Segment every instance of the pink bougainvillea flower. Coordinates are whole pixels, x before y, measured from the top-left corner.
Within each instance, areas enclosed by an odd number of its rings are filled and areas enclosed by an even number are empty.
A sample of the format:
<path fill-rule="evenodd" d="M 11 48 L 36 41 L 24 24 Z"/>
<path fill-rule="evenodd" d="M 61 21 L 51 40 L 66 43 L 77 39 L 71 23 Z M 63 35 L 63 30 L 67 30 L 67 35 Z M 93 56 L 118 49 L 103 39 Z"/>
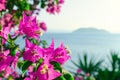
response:
<path fill-rule="evenodd" d="M 36 80 L 36 72 L 28 72 L 27 76 L 23 79 L 25 80 Z"/>
<path fill-rule="evenodd" d="M 84 80 L 82 76 L 81 77 L 80 75 L 79 80 Z"/>
<path fill-rule="evenodd" d="M 3 27 L 9 27 L 10 30 L 13 26 L 14 28 L 14 23 L 12 19 L 12 15 L 8 13 L 4 14 L 5 15 L 1 18 L 0 19 L 0 25 Z"/>
<path fill-rule="evenodd" d="M 8 78 L 11 73 L 12 70 L 11 70 L 10 66 L 7 66 L 4 71 L 4 75 L 3 73 L 4 78 Z"/>
<path fill-rule="evenodd" d="M 46 11 L 51 14 L 59 13 L 61 10 L 61 4 L 65 3 L 64 2 L 64 0 L 58 0 L 58 3 L 53 5 L 53 4 L 52 0 L 49 0 L 48 4 L 47 5 Z"/>
<path fill-rule="evenodd" d="M 82 76 L 78 77 L 79 76 L 75 76 L 74 79 L 75 80 L 84 80 Z"/>
<path fill-rule="evenodd" d="M 60 13 L 61 9 L 61 6 L 57 5 L 55 6 L 56 8 L 56 12 L 59 13 Z"/>
<path fill-rule="evenodd" d="M 63 4 L 64 2 L 64 0 L 59 0 L 59 4 Z"/>
<path fill-rule="evenodd" d="M 5 6 L 6 0 L 0 0 L 0 11 L 7 9 L 6 8 L 6 4 Z"/>
<path fill-rule="evenodd" d="M 40 27 L 38 25 L 36 19 L 36 17 L 28 16 L 24 13 L 23 12 L 23 16 L 21 20 L 20 19 L 19 29 L 20 33 L 22 33 L 26 35 L 28 37 L 30 37 L 38 39 L 38 38 L 41 33 Z"/>
<path fill-rule="evenodd" d="M 34 80 L 32 78 L 28 77 L 27 77 L 23 80 Z"/>
<path fill-rule="evenodd" d="M 77 76 L 74 77 L 75 80 L 79 80 L 79 77 Z"/>
<path fill-rule="evenodd" d="M 9 50 L 5 51 L 4 50 L 1 54 L 0 52 L 0 73 L 3 72 L 5 72 L 1 75 L 5 77 L 3 78 L 7 78 L 12 74 L 13 74 L 12 68 L 10 67 L 11 65 L 14 61 L 14 57 L 9 55 L 10 51 Z"/>
<path fill-rule="evenodd" d="M 47 48 L 44 49 L 44 55 L 45 53 L 44 58 L 49 58 L 50 61 L 54 61 L 60 63 L 60 64 L 64 64 L 69 58 L 70 60 L 70 54 L 69 56 L 68 52 L 64 46 L 62 42 L 61 44 L 58 48 L 54 49 L 54 41 L 53 39 L 51 45 Z"/>
<path fill-rule="evenodd" d="M 46 11 L 51 14 L 55 14 L 56 8 L 55 6 L 51 6 L 47 8 Z"/>
<path fill-rule="evenodd" d="M 52 55 L 54 51 L 54 40 L 53 38 L 52 42 L 48 48 L 44 48 L 44 58 L 46 58 L 46 57 L 50 59 L 51 57 L 52 59 Z"/>
<path fill-rule="evenodd" d="M 34 66 L 29 66 L 28 68 L 28 72 L 33 72 L 34 68 Z"/>
<path fill-rule="evenodd" d="M 15 56 L 14 57 L 12 64 L 13 68 L 16 69 L 18 60 L 19 58 L 20 53 L 17 52 Z"/>
<path fill-rule="evenodd" d="M 8 27 L 2 27 L 2 30 L 0 32 L 0 36 L 4 38 L 3 40 L 2 38 L 2 44 L 4 44 L 8 38 L 8 35 L 10 31 L 10 28 Z"/>
<path fill-rule="evenodd" d="M 77 69 L 77 72 L 78 74 L 82 72 L 82 70 L 81 69 Z"/>
<path fill-rule="evenodd" d="M 9 22 L 12 17 L 12 15 L 8 13 L 4 15 L 3 17 L 7 23 L 8 22 Z"/>
<path fill-rule="evenodd" d="M 19 77 L 19 74 L 15 71 L 13 70 L 11 74 L 14 79 Z"/>
<path fill-rule="evenodd" d="M 10 65 L 12 62 L 14 58 L 11 56 L 7 54 L 9 54 L 9 50 L 6 50 L 8 51 L 4 51 L 3 53 L 0 53 L 0 72 L 5 70 L 9 65 L 10 67 Z"/>
<path fill-rule="evenodd" d="M 61 45 L 57 48 L 55 49 L 53 55 L 52 53 L 52 57 L 51 61 L 53 61 L 57 62 L 61 64 L 64 64 L 69 58 L 70 60 L 70 55 L 68 54 L 66 49 L 63 44 L 62 42 Z"/>
<path fill-rule="evenodd" d="M 46 9 L 47 12 L 51 14 L 59 13 L 61 8 L 61 6 L 59 5 L 53 5 L 55 6 L 51 6 Z"/>
<path fill-rule="evenodd" d="M 24 60 L 29 60 L 27 61 L 35 62 L 39 60 L 39 59 L 43 57 L 43 49 L 40 47 L 36 45 L 31 43 L 30 41 L 26 39 L 26 49 L 23 55 Z"/>
<path fill-rule="evenodd" d="M 38 69 L 36 73 L 36 75 L 38 79 L 39 80 L 52 80 L 60 76 L 61 74 L 61 73 L 55 70 L 54 69 L 52 65 L 50 63 L 49 65 L 49 60 L 47 60 L 47 57 Z"/>
<path fill-rule="evenodd" d="M 4 80 L 1 78 L 0 76 L 0 80 Z"/>
<path fill-rule="evenodd" d="M 24 11 L 25 14 L 32 16 L 33 12 L 31 11 Z"/>
<path fill-rule="evenodd" d="M 4 18 L 0 18 L 0 25 L 2 26 L 6 25 L 5 24 Z"/>
<path fill-rule="evenodd" d="M 47 29 L 46 24 L 43 22 L 40 23 L 40 28 L 44 30 L 45 32 Z"/>
<path fill-rule="evenodd" d="M 85 76 L 88 77 L 90 76 L 90 73 L 86 73 Z"/>
<path fill-rule="evenodd" d="M 6 3 L 6 0 L 0 0 L 0 3 Z"/>

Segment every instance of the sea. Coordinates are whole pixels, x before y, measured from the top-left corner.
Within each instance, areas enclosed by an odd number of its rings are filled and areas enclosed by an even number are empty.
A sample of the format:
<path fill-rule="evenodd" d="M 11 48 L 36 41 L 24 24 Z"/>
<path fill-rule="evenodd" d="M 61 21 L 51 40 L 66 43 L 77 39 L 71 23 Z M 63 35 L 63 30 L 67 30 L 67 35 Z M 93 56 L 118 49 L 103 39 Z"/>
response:
<path fill-rule="evenodd" d="M 83 55 L 86 54 L 88 55 L 88 63 L 91 58 L 96 62 L 100 60 L 104 60 L 103 64 L 101 65 L 104 67 L 108 67 L 110 68 L 111 66 L 109 62 L 110 58 L 110 54 L 113 52 L 118 54 L 119 58 L 120 56 L 120 34 L 85 34 L 69 33 L 45 33 L 47 34 L 43 34 L 40 38 L 42 39 L 40 40 L 46 40 L 48 44 L 48 47 L 51 43 L 53 38 L 55 42 L 55 47 L 58 47 L 62 41 L 66 47 L 67 46 L 71 53 L 70 52 L 71 59 L 66 62 L 66 63 L 62 66 L 66 69 L 70 71 L 74 71 L 76 69 L 78 68 L 70 61 L 72 60 L 78 64 L 79 56 L 82 60 L 83 59 Z M 25 44 L 24 40 L 21 39 L 23 38 L 21 38 L 16 41 L 17 44 L 20 44 L 20 48 L 23 48 Z"/>

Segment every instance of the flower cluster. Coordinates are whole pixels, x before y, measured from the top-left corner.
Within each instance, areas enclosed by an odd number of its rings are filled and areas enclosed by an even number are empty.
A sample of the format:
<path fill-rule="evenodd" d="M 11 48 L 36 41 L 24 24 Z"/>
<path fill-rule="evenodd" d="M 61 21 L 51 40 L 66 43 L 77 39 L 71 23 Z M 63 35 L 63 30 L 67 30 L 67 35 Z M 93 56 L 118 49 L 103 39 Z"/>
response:
<path fill-rule="evenodd" d="M 32 62 L 33 64 L 37 64 L 38 63 L 39 65 L 36 71 L 31 74 L 31 72 L 28 72 L 29 76 L 24 79 L 27 79 L 28 80 L 28 78 L 31 80 L 34 78 L 36 79 L 37 78 L 39 80 L 52 80 L 60 76 L 61 74 L 59 71 L 55 70 L 54 71 L 54 66 L 50 63 L 55 62 L 56 62 L 60 64 L 64 64 L 64 62 L 66 62 L 70 57 L 68 53 L 67 55 L 67 51 L 66 49 L 63 45 L 62 43 L 58 48 L 54 49 L 54 40 L 52 43 L 48 48 L 43 48 L 39 46 L 33 44 L 28 40 L 26 40 L 26 48 L 24 54 L 23 52 L 23 56 L 24 60 Z M 34 65 L 31 65 L 33 69 L 34 67 L 35 69 Z M 43 60 L 41 63 L 38 61 Z"/>
<path fill-rule="evenodd" d="M 41 34 L 41 31 L 39 26 L 38 25 L 35 17 L 28 16 L 24 13 L 23 12 L 23 17 L 20 21 L 19 30 L 20 34 L 24 34 L 28 37 L 37 38 L 39 37 L 39 34 Z"/>
<path fill-rule="evenodd" d="M 53 39 L 51 45 L 47 47 L 44 40 L 43 43 L 40 37 L 41 33 L 42 35 L 42 30 L 44 31 L 48 30 L 47 29 L 45 22 L 39 22 L 35 19 L 37 18 L 32 16 L 35 10 L 41 11 L 40 10 L 41 8 L 45 8 L 48 13 L 53 14 L 58 13 L 60 12 L 61 4 L 65 3 L 64 2 L 64 0 L 33 0 L 33 4 L 27 0 L 13 0 L 11 3 L 11 0 L 0 0 L 0 13 L 1 11 L 0 20 L 0 80 L 4 79 L 11 80 L 56 80 L 63 80 L 67 79 L 64 77 L 65 71 L 64 73 L 62 66 L 69 58 L 70 60 L 70 56 L 67 49 L 61 41 L 61 45 L 56 48 L 54 46 L 54 41 Z M 24 43 L 25 41 L 25 45 L 22 50 L 16 42 L 19 37 L 23 37 Z M 40 9 L 37 9 L 37 5 L 39 4 L 41 5 Z M 68 76 L 72 76 L 71 75 L 67 73 Z"/>
<path fill-rule="evenodd" d="M 5 78 L 9 78 L 7 77 L 12 76 L 14 78 L 18 77 L 18 75 L 15 70 L 16 62 L 16 58 L 19 56 L 15 55 L 17 56 L 12 56 L 10 55 L 10 51 L 9 50 L 5 50 L 7 51 L 2 51 L 4 52 L 0 53 L 0 71 L 1 77 L 0 78 L 4 77 Z"/>
<path fill-rule="evenodd" d="M 6 0 L 0 0 L 0 11 L 3 10 L 7 9 L 6 8 L 5 4 L 6 2 Z"/>
<path fill-rule="evenodd" d="M 23 59 L 27 61 L 32 62 L 32 64 L 39 64 L 39 66 L 38 67 L 36 71 L 34 71 L 31 75 L 31 72 L 27 74 L 29 74 L 29 80 L 30 78 L 33 79 L 33 77 L 38 79 L 39 80 L 52 80 L 56 78 L 62 74 L 58 71 L 54 70 L 54 66 L 50 63 L 52 62 L 56 62 L 60 64 L 64 64 L 64 62 L 66 62 L 70 57 L 67 53 L 67 51 L 62 42 L 61 44 L 58 48 L 54 49 L 54 41 L 52 41 L 51 45 L 47 48 L 43 48 L 32 43 L 27 39 L 26 40 L 25 52 L 23 54 Z M 28 36 L 27 38 L 33 37 L 34 38 L 38 38 L 39 36 L 40 28 L 36 23 L 36 18 L 31 17 L 27 16 L 24 14 L 23 13 L 23 17 L 20 23 L 19 30 L 20 31 L 27 35 Z M 40 65 L 39 63 L 40 60 L 44 60 L 41 63 Z M 28 77 L 27 78 L 28 80 Z"/>
<path fill-rule="evenodd" d="M 2 26 L 1 33 L 0 33 L 2 38 L 4 38 L 1 40 L 4 40 L 4 44 L 6 43 L 9 45 L 7 46 L 12 46 L 12 48 L 7 47 L 6 49 L 2 50 L 1 49 L 0 58 L 0 74 L 2 74 L 2 77 L 7 78 L 12 77 L 12 79 L 16 79 L 16 78 L 20 77 L 19 73 L 15 71 L 17 68 L 18 63 L 20 62 L 20 58 L 23 58 L 21 65 L 22 64 L 23 73 L 26 73 L 24 77 L 24 80 L 37 80 L 35 79 L 42 80 L 51 80 L 55 79 L 63 74 L 61 72 L 58 68 L 58 70 L 54 69 L 57 68 L 53 65 L 56 64 L 63 65 L 70 57 L 67 50 L 63 44 L 62 42 L 59 47 L 55 48 L 54 47 L 54 40 L 52 40 L 51 46 L 44 48 L 34 43 L 30 40 L 31 38 L 36 40 L 40 42 L 41 41 L 39 35 L 40 37 L 41 31 L 42 30 L 46 30 L 46 26 L 44 22 L 41 22 L 39 26 L 36 19 L 37 18 L 28 15 L 24 12 L 23 11 L 23 16 L 21 20 L 20 21 L 18 30 L 18 34 L 16 34 L 20 36 L 24 35 L 26 36 L 25 41 L 25 49 L 22 53 L 16 48 L 18 48 L 17 45 L 14 44 L 12 40 L 14 40 L 15 39 L 11 37 L 13 36 L 8 36 L 10 30 L 9 28 L 11 27 Z M 27 66 L 25 65 L 30 64 L 24 71 L 24 65 Z M 23 56 L 20 56 L 21 55 Z"/>
<path fill-rule="evenodd" d="M 96 79 L 92 76 L 91 75 L 90 73 L 86 73 L 82 70 L 81 69 L 77 69 L 76 74 L 74 77 L 75 80 L 94 80 Z"/>
<path fill-rule="evenodd" d="M 59 13 L 61 8 L 61 4 L 65 3 L 64 2 L 64 0 L 58 0 L 55 2 L 52 1 L 54 0 L 49 0 L 48 4 L 47 2 L 47 7 L 46 11 L 51 14 Z M 54 5 L 54 6 L 53 7 L 53 5 Z"/>

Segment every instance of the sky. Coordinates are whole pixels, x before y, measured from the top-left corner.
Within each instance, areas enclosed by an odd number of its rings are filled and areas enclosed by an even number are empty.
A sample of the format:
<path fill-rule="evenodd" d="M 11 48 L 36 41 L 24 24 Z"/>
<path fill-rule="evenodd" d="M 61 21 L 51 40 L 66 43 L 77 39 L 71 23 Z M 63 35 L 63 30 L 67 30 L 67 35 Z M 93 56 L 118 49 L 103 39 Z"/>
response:
<path fill-rule="evenodd" d="M 39 16 L 38 17 L 40 21 L 45 21 L 47 25 L 48 31 L 49 32 L 71 32 L 77 29 L 82 28 L 86 28 L 91 27 L 99 29 L 104 29 L 113 33 L 120 33 L 120 0 L 65 0 L 65 4 L 63 4 L 61 9 L 61 13 L 55 15 L 51 15 L 45 12 L 46 11 L 41 11 Z"/>

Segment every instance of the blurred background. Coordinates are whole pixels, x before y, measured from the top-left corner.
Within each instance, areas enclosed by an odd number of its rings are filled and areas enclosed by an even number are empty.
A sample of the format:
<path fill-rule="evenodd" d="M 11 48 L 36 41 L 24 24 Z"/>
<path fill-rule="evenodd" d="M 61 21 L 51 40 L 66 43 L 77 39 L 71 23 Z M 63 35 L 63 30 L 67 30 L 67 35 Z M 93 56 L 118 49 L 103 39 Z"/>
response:
<path fill-rule="evenodd" d="M 52 38 L 54 38 L 56 45 L 57 46 L 58 46 L 60 41 L 61 41 L 66 44 L 71 51 L 71 60 L 67 62 L 64 66 L 66 69 L 73 73 L 73 75 L 77 76 L 79 80 L 81 80 L 81 77 L 85 79 L 89 79 L 85 77 L 88 72 L 91 75 L 87 75 L 95 78 L 93 79 L 100 80 L 120 80 L 120 66 L 119 62 L 120 60 L 120 13 L 120 9 L 119 11 L 120 5 L 119 6 L 120 2 L 119 0 L 66 0 L 61 12 L 61 14 L 57 14 L 56 17 L 52 16 L 53 15 L 50 16 L 43 11 L 40 13 L 43 14 L 39 17 L 37 17 L 41 20 L 46 21 L 48 29 L 48 30 L 41 38 L 41 39 L 45 39 L 50 45 Z M 78 69 L 82 70 L 80 71 L 82 72 L 77 72 Z"/>

